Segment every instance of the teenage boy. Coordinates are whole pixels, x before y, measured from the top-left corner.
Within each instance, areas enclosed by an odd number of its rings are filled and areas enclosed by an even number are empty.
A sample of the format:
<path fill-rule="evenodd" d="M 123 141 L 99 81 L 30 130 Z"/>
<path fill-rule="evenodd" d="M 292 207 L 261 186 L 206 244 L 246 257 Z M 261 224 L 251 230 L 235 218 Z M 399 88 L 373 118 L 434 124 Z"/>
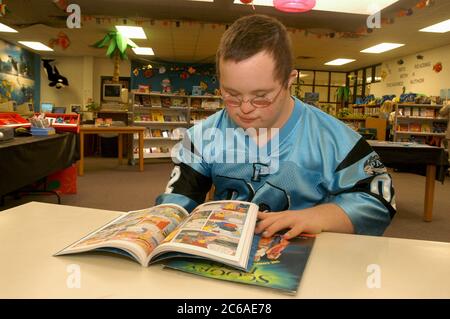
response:
<path fill-rule="evenodd" d="M 297 72 L 293 68 L 291 45 L 286 29 L 279 21 L 265 15 L 251 15 L 239 19 L 232 24 L 222 37 L 216 58 L 216 63 L 225 110 L 220 111 L 188 130 L 183 143 L 178 149 L 174 158 L 175 166 L 165 193 L 157 197 L 157 203 L 177 203 L 190 211 L 205 200 L 205 196 L 213 184 L 215 188 L 214 200 L 230 199 L 254 202 L 259 205 L 258 224 L 255 231 L 266 237 L 282 230 L 287 230 L 284 236 L 288 239 L 302 233 L 319 233 L 323 231 L 377 235 L 382 235 L 395 213 L 394 192 L 391 179 L 378 156 L 363 138 L 344 124 L 316 108 L 290 96 L 290 86 L 296 79 Z M 265 147 L 270 149 L 267 155 L 261 150 Z M 229 129 L 234 129 L 233 134 L 229 134 Z"/>

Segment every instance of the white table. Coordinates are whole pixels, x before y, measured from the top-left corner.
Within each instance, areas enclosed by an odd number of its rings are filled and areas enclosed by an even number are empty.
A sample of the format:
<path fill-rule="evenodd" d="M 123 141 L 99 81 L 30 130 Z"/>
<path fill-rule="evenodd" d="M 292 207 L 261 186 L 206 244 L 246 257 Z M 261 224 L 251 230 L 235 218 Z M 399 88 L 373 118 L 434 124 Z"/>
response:
<path fill-rule="evenodd" d="M 269 289 L 205 278 L 172 270 L 162 269 L 162 265 L 153 265 L 147 268 L 127 259 L 114 256 L 91 254 L 51 257 L 56 252 L 116 217 L 119 212 L 32 202 L 0 213 L 0 298 L 213 298 L 290 298 L 286 295 Z M 322 233 L 317 239 L 301 282 L 297 298 L 450 298 L 450 243 L 338 234 L 334 233 Z M 380 267 L 380 288 L 367 288 L 367 279 L 371 274 L 367 272 L 367 267 L 373 263 Z M 68 288 L 67 283 L 71 269 L 67 267 L 73 264 L 80 266 L 80 288 Z"/>

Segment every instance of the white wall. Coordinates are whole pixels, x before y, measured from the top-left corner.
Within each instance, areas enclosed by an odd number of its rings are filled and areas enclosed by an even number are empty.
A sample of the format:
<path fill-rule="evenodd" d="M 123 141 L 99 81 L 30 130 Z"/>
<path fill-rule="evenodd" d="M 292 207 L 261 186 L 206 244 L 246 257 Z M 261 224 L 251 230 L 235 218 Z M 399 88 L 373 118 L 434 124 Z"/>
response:
<path fill-rule="evenodd" d="M 82 57 L 50 57 L 55 60 L 51 65 L 56 65 L 61 75 L 67 77 L 69 82 L 69 86 L 58 90 L 54 87 L 49 87 L 48 82 L 47 75 L 41 64 L 41 102 L 48 102 L 53 103 L 57 106 L 68 106 L 71 104 L 80 104 L 85 105 L 89 98 L 93 98 L 95 102 L 100 103 L 100 94 L 101 76 L 112 76 L 113 72 L 113 63 L 112 59 L 106 58 Z M 121 61 L 120 72 L 121 76 L 129 77 L 131 73 L 131 65 L 129 61 Z"/>
<path fill-rule="evenodd" d="M 442 47 L 417 53 L 413 55 L 384 62 L 381 68 L 382 72 L 385 71 L 387 75 L 383 82 L 377 83 L 371 85 L 371 93 L 378 97 L 390 94 L 396 94 L 398 97 L 402 92 L 402 88 L 406 87 L 406 92 L 419 93 L 434 96 L 439 96 L 441 89 L 450 89 L 450 45 Z M 442 62 L 443 68 L 440 73 L 433 72 L 433 67 L 437 62 Z M 401 66 L 396 62 L 401 59 L 405 62 Z M 422 60 L 417 59 L 416 55 L 421 55 L 425 58 Z"/>

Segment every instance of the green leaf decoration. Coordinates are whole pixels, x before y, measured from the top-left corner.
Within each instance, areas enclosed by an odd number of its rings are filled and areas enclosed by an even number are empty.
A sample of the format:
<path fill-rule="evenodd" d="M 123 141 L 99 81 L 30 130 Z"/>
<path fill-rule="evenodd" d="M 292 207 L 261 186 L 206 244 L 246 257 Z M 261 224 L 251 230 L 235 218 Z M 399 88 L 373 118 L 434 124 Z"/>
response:
<path fill-rule="evenodd" d="M 127 40 L 122 34 L 118 33 L 116 34 L 116 38 L 117 46 L 118 48 L 121 53 L 121 54 L 125 52 L 127 48 L 128 44 L 127 45 Z"/>
<path fill-rule="evenodd" d="M 126 52 L 127 51 L 123 52 L 120 52 L 120 58 L 123 60 L 128 60 L 128 58 Z"/>
<path fill-rule="evenodd" d="M 116 42 L 114 38 L 110 43 L 106 54 L 108 57 L 112 57 L 113 54 L 116 49 L 117 45 L 116 46 Z"/>
<path fill-rule="evenodd" d="M 98 48 L 103 48 L 111 39 L 111 38 L 108 33 L 103 39 L 97 42 L 92 46 Z"/>

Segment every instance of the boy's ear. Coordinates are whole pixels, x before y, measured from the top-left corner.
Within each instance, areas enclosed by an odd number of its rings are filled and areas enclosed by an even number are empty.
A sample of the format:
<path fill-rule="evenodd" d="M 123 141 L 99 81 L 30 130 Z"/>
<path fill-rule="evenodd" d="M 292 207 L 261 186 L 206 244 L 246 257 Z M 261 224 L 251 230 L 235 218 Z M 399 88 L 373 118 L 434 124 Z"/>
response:
<path fill-rule="evenodd" d="M 291 87 L 291 86 L 295 81 L 296 83 L 298 72 L 297 70 L 292 70 L 290 74 L 288 84 L 288 88 Z"/>

